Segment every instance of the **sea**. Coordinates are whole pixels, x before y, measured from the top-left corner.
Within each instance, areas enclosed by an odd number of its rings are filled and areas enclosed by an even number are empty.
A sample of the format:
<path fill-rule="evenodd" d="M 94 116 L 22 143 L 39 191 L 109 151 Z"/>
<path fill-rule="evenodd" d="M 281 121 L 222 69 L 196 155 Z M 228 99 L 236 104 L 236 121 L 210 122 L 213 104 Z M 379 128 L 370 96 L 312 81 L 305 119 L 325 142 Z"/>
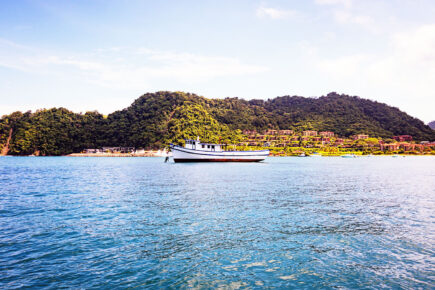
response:
<path fill-rule="evenodd" d="M 314 288 L 369 289 L 435 289 L 435 156 L 409 156 L 405 157 L 375 156 L 352 158 L 328 157 L 270 157 L 261 163 L 164 163 L 164 158 L 20 157 L 0 157 L 0 289 L 192 289 L 310 289 Z"/>

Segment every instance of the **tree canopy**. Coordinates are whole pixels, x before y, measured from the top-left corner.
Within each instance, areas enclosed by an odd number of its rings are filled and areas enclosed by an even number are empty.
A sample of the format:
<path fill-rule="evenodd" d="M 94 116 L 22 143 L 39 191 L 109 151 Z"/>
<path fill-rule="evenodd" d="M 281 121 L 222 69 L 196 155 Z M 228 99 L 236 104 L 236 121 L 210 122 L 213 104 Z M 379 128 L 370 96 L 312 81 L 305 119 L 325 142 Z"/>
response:
<path fill-rule="evenodd" d="M 356 97 L 332 93 L 319 98 L 307 98 L 296 96 L 285 96 L 267 100 L 245 100 L 236 98 L 210 99 L 188 93 L 163 91 L 154 93 L 147 93 L 135 100 L 129 107 L 105 116 L 97 112 L 88 112 L 84 114 L 78 114 L 63 108 L 42 109 L 35 112 L 15 112 L 0 119 L 0 151 L 5 145 L 11 129 L 12 133 L 9 148 L 9 154 L 20 155 L 38 154 L 43 155 L 62 155 L 80 151 L 86 148 L 96 148 L 104 146 L 125 146 L 155 149 L 164 147 L 171 143 L 181 143 L 183 139 L 200 137 L 203 141 L 233 144 L 238 143 L 242 139 L 241 130 L 247 129 L 261 131 L 267 129 L 291 129 L 297 131 L 307 130 L 332 131 L 338 135 L 345 137 L 356 134 L 364 133 L 376 138 L 390 138 L 395 135 L 412 135 L 415 140 L 435 140 L 435 131 L 421 121 L 408 115 L 396 108 L 380 103 Z"/>

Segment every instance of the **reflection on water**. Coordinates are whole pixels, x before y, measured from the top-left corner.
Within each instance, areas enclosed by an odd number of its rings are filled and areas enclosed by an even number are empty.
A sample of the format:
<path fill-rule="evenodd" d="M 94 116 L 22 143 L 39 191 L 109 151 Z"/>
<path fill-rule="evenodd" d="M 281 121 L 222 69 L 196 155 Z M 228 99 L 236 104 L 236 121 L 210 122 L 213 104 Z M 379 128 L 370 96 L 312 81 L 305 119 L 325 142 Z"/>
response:
<path fill-rule="evenodd" d="M 267 162 L 254 164 L 185 164 L 163 163 L 163 158 L 49 158 L 0 158 L 0 288 L 41 287 L 127 287 L 222 288 L 305 287 L 374 287 L 433 288 L 435 273 L 435 157 L 388 158 L 382 157 L 348 159 L 336 158 L 269 158 Z"/>

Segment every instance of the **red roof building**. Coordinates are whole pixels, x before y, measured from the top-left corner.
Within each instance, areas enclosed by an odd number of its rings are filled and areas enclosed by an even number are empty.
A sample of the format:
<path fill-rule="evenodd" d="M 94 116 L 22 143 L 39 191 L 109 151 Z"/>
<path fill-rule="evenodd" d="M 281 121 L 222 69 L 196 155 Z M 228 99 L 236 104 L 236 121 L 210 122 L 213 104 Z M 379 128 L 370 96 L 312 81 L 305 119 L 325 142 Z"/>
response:
<path fill-rule="evenodd" d="M 398 136 L 394 136 L 393 139 L 400 142 L 408 141 L 412 141 L 413 140 L 412 136 L 408 135 L 400 135 Z"/>
<path fill-rule="evenodd" d="M 318 132 L 316 131 L 303 131 L 303 136 L 317 136 L 318 134 Z"/>
<path fill-rule="evenodd" d="M 319 135 L 325 137 L 334 137 L 334 133 L 330 131 L 322 131 L 324 132 L 320 132 Z"/>

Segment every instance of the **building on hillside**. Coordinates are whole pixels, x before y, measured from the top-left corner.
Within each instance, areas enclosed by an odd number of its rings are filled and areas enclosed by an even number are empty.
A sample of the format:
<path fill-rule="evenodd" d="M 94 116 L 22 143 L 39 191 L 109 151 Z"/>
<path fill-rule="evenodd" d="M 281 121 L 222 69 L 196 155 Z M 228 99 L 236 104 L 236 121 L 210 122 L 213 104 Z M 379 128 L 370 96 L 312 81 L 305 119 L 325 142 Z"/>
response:
<path fill-rule="evenodd" d="M 383 143 L 379 143 L 380 147 L 380 150 L 384 151 L 386 150 L 391 151 L 395 151 L 399 149 L 400 145 L 399 143 L 393 143 L 389 144 Z"/>
<path fill-rule="evenodd" d="M 245 135 L 250 135 L 250 136 L 258 134 L 257 133 L 257 131 L 255 130 L 244 130 L 241 132 Z"/>
<path fill-rule="evenodd" d="M 363 139 L 361 140 L 368 139 L 369 137 L 369 136 L 365 134 L 360 134 L 352 136 L 352 139 L 355 140 L 359 140 Z"/>
<path fill-rule="evenodd" d="M 294 131 L 292 130 L 279 130 L 279 135 L 293 135 L 294 133 Z"/>
<path fill-rule="evenodd" d="M 316 131 L 303 131 L 303 136 L 317 136 L 318 134 L 318 132 Z"/>
<path fill-rule="evenodd" d="M 330 131 L 322 131 L 324 132 L 320 132 L 319 135 L 323 137 L 334 137 L 334 133 Z"/>
<path fill-rule="evenodd" d="M 334 145 L 335 144 L 336 145 L 340 145 L 344 144 L 344 139 L 340 138 L 336 138 L 335 141 Z"/>
<path fill-rule="evenodd" d="M 264 135 L 275 135 L 279 132 L 277 130 L 269 129 L 265 131 L 264 130 Z"/>
<path fill-rule="evenodd" d="M 413 139 L 412 136 L 408 135 L 400 135 L 398 136 L 394 136 L 393 139 L 399 142 L 410 141 L 414 140 Z"/>
<path fill-rule="evenodd" d="M 405 151 L 409 151 L 413 150 L 424 151 L 424 145 L 419 144 L 415 144 L 411 143 L 401 142 L 402 143 L 397 143 L 399 144 L 399 148 L 404 150 Z"/>
<path fill-rule="evenodd" d="M 330 138 L 324 138 L 326 137 L 322 138 L 321 144 L 323 145 L 327 145 L 331 143 L 330 140 Z"/>
<path fill-rule="evenodd" d="M 384 151 L 387 150 L 391 151 L 395 151 L 400 149 L 404 151 L 414 151 L 416 150 L 422 152 L 424 151 L 425 147 L 424 145 L 411 143 L 405 142 L 395 143 L 387 144 L 383 142 L 379 142 L 380 150 Z"/>

